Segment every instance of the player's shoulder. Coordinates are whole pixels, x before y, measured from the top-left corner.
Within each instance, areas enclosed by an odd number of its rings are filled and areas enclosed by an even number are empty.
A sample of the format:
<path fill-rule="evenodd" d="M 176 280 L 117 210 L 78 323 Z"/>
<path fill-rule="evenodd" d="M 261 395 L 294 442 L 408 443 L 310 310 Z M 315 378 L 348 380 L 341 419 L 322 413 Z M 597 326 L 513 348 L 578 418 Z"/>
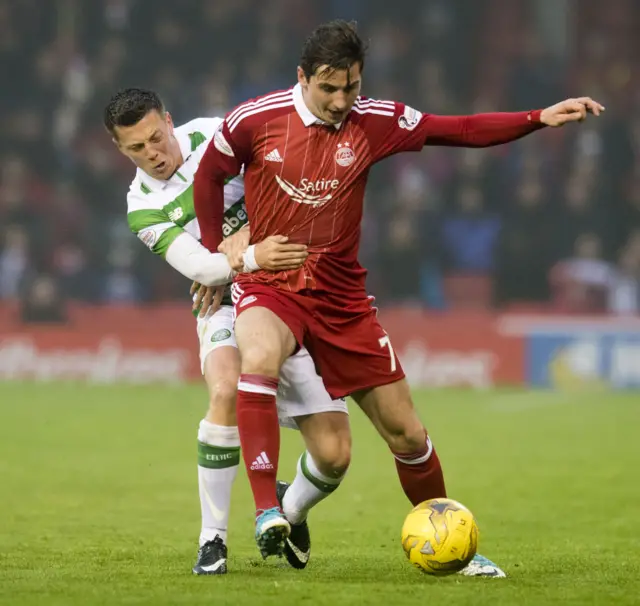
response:
<path fill-rule="evenodd" d="M 151 191 L 147 193 L 148 186 L 141 179 L 134 179 L 131 185 L 127 198 L 127 223 L 129 228 L 133 233 L 138 234 L 143 230 L 152 227 L 160 225 L 165 225 L 171 221 L 170 217 L 166 213 L 158 196 Z"/>
<path fill-rule="evenodd" d="M 350 120 L 352 123 L 356 124 L 366 133 L 372 134 L 379 133 L 388 128 L 389 124 L 395 120 L 398 108 L 398 103 L 394 101 L 377 99 L 362 96 L 358 96 L 351 109 Z"/>
<path fill-rule="evenodd" d="M 362 96 L 358 96 L 352 108 L 352 111 L 361 116 L 383 116 L 390 117 L 394 116 L 399 104 L 398 102 L 390 100 L 384 100 L 371 98 Z"/>
<path fill-rule="evenodd" d="M 373 129 L 394 120 L 397 115 L 399 103 L 391 100 L 384 100 L 358 96 L 351 110 L 351 121 L 360 125 L 366 130 Z"/>
<path fill-rule="evenodd" d="M 140 169 L 137 169 L 136 174 L 130 185 L 127 195 L 127 219 L 130 229 L 137 233 L 142 228 L 150 225 L 167 221 L 166 213 L 164 213 L 163 208 L 164 201 L 161 190 L 157 190 L 157 184 Z"/>
<path fill-rule="evenodd" d="M 153 197 L 153 191 L 149 184 L 145 183 L 145 182 L 140 174 L 140 169 L 137 169 L 134 177 L 130 184 L 127 194 L 127 212 L 137 209 L 146 205 Z"/>
<path fill-rule="evenodd" d="M 402 102 L 369 98 L 360 96 L 356 100 L 352 109 L 352 116 L 355 122 L 362 124 L 366 128 L 371 128 L 375 130 L 379 127 L 387 128 L 391 123 L 396 125 L 401 129 L 412 131 L 418 124 L 422 118 L 423 114 Z"/>
<path fill-rule="evenodd" d="M 205 139 L 210 140 L 222 122 L 223 122 L 223 118 L 219 117 L 200 117 L 191 120 L 174 128 L 176 133 L 194 138 L 199 135 Z"/>
<path fill-rule="evenodd" d="M 290 113 L 295 110 L 294 101 L 294 87 L 275 91 L 249 100 L 236 106 L 233 110 L 229 112 L 225 118 L 226 125 L 231 133 L 242 124 L 243 128 L 251 130 L 261 126 L 277 117 Z"/>

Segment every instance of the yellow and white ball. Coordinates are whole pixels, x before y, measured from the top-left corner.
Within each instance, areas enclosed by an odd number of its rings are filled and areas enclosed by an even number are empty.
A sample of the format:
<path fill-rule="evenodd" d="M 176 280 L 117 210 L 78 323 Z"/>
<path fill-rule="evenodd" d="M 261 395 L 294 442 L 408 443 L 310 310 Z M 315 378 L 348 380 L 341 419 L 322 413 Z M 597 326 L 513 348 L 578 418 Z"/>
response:
<path fill-rule="evenodd" d="M 429 574 L 442 576 L 458 572 L 467 566 L 476 553 L 479 533 L 477 524 L 471 511 L 459 502 L 444 498 L 427 500 L 413 508 L 408 515 L 402 529 L 402 544 L 406 555 L 412 564 Z"/>

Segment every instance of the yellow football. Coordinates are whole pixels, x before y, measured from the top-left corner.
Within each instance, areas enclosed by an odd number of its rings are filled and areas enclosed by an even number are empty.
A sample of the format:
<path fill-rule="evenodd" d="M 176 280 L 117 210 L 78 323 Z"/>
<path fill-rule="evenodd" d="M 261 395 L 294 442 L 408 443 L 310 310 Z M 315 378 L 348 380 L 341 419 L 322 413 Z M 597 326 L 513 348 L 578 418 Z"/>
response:
<path fill-rule="evenodd" d="M 444 498 L 427 500 L 413 508 L 405 520 L 402 530 L 402 545 L 406 555 L 412 564 L 429 574 L 441 576 L 455 573 L 466 567 L 476 553 L 479 530 L 472 512 L 459 502 Z"/>

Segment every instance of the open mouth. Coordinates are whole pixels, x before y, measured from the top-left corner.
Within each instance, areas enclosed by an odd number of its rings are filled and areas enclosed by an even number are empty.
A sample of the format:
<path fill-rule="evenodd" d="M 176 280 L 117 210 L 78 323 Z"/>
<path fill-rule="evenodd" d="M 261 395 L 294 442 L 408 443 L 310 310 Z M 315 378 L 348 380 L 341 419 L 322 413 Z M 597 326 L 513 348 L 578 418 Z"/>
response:
<path fill-rule="evenodd" d="M 163 171 L 166 166 L 166 162 L 164 161 L 155 166 L 155 170 L 160 172 Z"/>

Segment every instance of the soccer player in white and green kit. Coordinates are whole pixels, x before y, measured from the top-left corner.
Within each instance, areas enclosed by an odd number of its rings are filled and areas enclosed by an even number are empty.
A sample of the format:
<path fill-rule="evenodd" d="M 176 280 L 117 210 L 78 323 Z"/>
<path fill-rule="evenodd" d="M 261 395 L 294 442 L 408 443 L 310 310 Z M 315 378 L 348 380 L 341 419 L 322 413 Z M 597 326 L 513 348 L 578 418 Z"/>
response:
<path fill-rule="evenodd" d="M 199 243 L 200 233 L 193 206 L 193 179 L 201 159 L 222 119 L 216 118 L 198 118 L 176 128 L 157 93 L 132 87 L 113 95 L 104 112 L 104 124 L 120 151 L 138 167 L 127 197 L 129 227 L 150 250 L 160 256 L 186 277 L 207 286 L 228 284 L 235 274 L 223 253 L 211 253 Z M 240 445 L 235 412 L 235 401 L 240 369 L 239 356 L 233 333 L 233 318 L 229 293 L 225 292 L 220 310 L 197 319 L 201 366 L 209 391 L 209 408 L 198 429 L 198 473 L 202 520 L 198 558 L 193 570 L 194 574 L 224 574 L 227 570 L 227 534 L 231 489 L 240 461 Z M 306 518 L 310 509 L 338 487 L 349 465 L 351 439 L 345 400 L 331 400 L 307 351 L 302 349 L 284 363 L 278 393 L 278 416 L 281 425 L 300 429 L 307 448 L 298 461 L 298 471 L 292 484 L 279 483 L 279 494 L 282 510 L 290 524 L 290 533 L 283 552 L 292 566 L 304 569 L 309 558 L 310 540 Z M 306 257 L 305 246 L 286 244 L 286 239 L 276 236 L 248 248 L 244 254 L 245 272 L 261 268 L 275 271 L 299 267 Z M 225 236 L 231 235 L 247 223 L 242 176 L 228 180 L 225 186 Z M 263 467 L 276 465 L 264 454 L 253 463 Z M 263 554 L 272 553 L 271 545 L 259 545 Z"/>

